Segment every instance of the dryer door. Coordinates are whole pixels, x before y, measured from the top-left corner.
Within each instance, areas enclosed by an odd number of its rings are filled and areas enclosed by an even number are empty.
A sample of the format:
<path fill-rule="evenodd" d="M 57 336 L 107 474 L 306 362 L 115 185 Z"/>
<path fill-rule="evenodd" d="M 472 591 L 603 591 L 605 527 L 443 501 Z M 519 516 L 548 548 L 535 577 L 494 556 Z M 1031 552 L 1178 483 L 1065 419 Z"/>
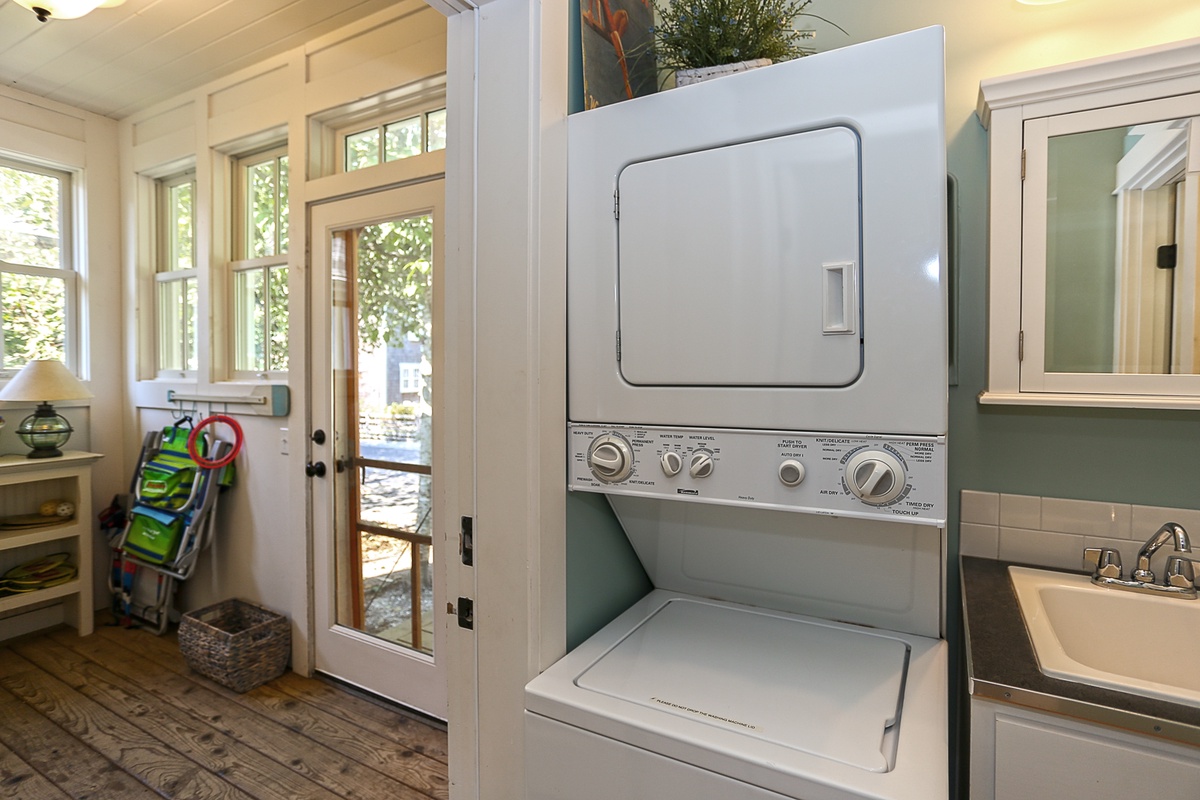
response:
<path fill-rule="evenodd" d="M 628 383 L 646 386 L 752 386 L 837 387 L 852 384 L 862 372 L 859 137 L 848 127 L 837 126 L 629 164 L 619 175 L 618 266 L 620 373 Z"/>

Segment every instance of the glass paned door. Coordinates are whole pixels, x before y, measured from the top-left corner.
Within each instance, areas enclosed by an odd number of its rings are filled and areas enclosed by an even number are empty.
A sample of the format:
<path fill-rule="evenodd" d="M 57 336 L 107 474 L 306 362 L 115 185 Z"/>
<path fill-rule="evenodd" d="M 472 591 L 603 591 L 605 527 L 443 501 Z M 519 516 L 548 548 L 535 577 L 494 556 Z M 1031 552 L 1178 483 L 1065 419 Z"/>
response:
<path fill-rule="evenodd" d="M 439 180 L 316 205 L 311 214 L 312 267 L 311 274 L 312 385 L 310 391 L 313 428 L 327 434 L 311 447 L 312 461 L 327 461 L 324 477 L 312 481 L 314 566 L 315 668 L 432 715 L 445 718 L 447 701 L 444 642 L 448 623 L 442 591 L 446 537 L 445 488 L 437 489 L 449 446 L 441 411 L 451 398 L 439 388 L 445 379 L 445 355 L 441 346 L 440 226 L 443 183 Z"/>
<path fill-rule="evenodd" d="M 347 454 L 338 465 L 349 473 L 342 484 L 347 495 L 345 564 L 339 565 L 339 623 L 419 652 L 432 654 L 433 577 L 432 502 L 433 369 L 432 365 L 433 215 L 420 214 L 336 232 L 344 257 L 345 309 L 334 317 L 353 324 L 346 333 L 348 368 L 334 371 L 333 379 L 346 385 L 334 394 L 346 408 L 335 417 L 346 422 L 344 437 Z"/>

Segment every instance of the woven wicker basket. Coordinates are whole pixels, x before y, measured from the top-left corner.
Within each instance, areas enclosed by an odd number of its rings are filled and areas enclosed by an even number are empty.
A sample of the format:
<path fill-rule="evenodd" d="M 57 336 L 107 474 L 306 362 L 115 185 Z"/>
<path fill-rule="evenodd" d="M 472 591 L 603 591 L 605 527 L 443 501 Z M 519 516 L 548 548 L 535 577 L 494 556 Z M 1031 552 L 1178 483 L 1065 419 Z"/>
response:
<path fill-rule="evenodd" d="M 237 692 L 244 692 L 261 685 L 281 675 L 286 670 L 290 652 L 290 626 L 287 618 L 259 606 L 237 599 L 230 599 L 183 615 L 178 632 L 181 653 L 189 666 L 195 671 Z"/>

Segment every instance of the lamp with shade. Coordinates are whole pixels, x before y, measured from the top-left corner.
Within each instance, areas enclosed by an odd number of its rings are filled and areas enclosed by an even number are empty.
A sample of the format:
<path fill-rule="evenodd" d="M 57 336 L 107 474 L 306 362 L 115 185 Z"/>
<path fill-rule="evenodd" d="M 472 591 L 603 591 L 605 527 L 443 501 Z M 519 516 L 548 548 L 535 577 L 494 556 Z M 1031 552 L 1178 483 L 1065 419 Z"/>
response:
<path fill-rule="evenodd" d="M 28 458 L 45 458 L 62 456 L 61 448 L 68 441 L 73 430 L 69 422 L 54 410 L 51 403 L 56 401 L 89 399 L 94 395 L 67 369 L 60 360 L 30 360 L 0 392 L 0 401 L 19 403 L 38 403 L 36 411 L 22 421 L 16 431 L 18 438 L 31 448 Z"/>

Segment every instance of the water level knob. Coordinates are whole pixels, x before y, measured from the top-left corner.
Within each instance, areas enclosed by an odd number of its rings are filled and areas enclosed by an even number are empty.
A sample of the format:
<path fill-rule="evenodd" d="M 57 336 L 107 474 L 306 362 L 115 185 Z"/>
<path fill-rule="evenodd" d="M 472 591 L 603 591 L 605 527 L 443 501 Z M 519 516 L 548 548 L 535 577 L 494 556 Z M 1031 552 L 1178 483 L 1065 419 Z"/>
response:
<path fill-rule="evenodd" d="M 711 451 L 701 449 L 693 452 L 690 460 L 689 469 L 690 476 L 694 478 L 705 478 L 711 475 L 715 467 L 713 455 Z"/>

